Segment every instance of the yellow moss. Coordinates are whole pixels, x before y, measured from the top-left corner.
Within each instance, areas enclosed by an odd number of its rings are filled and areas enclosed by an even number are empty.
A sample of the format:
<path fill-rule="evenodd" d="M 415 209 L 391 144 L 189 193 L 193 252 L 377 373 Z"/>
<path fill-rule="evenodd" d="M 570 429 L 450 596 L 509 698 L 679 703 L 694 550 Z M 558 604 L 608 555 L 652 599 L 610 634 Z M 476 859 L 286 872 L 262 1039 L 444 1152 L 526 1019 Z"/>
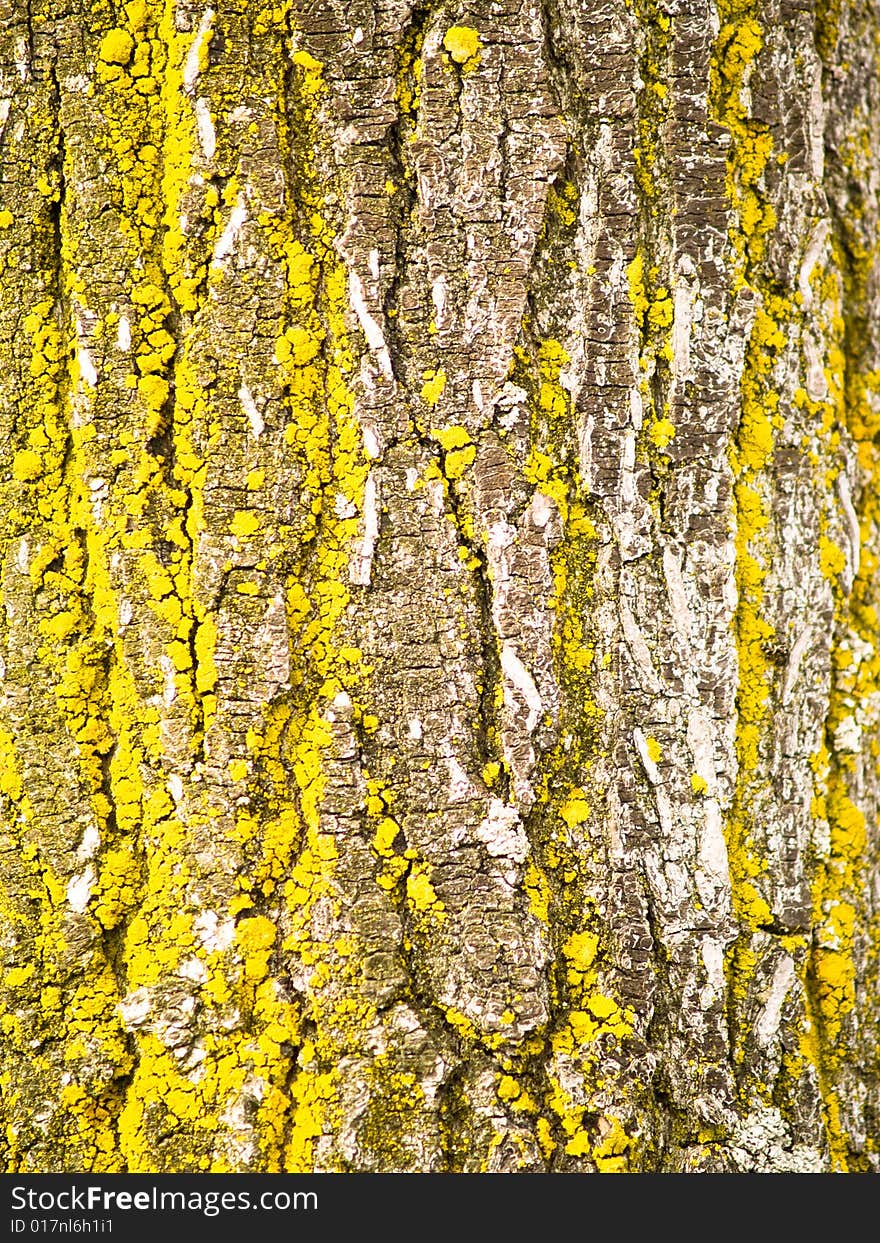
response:
<path fill-rule="evenodd" d="M 430 870 L 428 865 L 423 863 L 414 863 L 406 881 L 406 891 L 408 899 L 417 912 L 424 913 L 429 912 L 442 920 L 445 916 L 445 909 L 443 904 L 439 899 L 431 883 L 429 874 Z"/>
<path fill-rule="evenodd" d="M 630 300 L 633 307 L 636 322 L 640 327 L 644 327 L 649 307 L 649 303 L 645 283 L 643 251 L 639 249 L 627 268 Z"/>
<path fill-rule="evenodd" d="M 665 449 L 675 436 L 676 430 L 673 423 L 666 417 L 651 422 L 648 429 L 648 434 L 653 443 L 660 449 Z"/>
<path fill-rule="evenodd" d="M 592 1146 L 588 1132 L 579 1131 L 565 1144 L 565 1152 L 570 1155 L 576 1156 L 587 1157 L 591 1156 Z"/>
<path fill-rule="evenodd" d="M 569 828 L 573 828 L 589 819 L 590 809 L 582 790 L 576 789 L 570 793 L 564 804 L 560 807 L 559 814 Z"/>
<path fill-rule="evenodd" d="M 499 762 L 495 761 L 490 761 L 482 768 L 482 776 L 487 787 L 491 789 L 497 781 L 501 771 L 501 766 Z"/>
<path fill-rule="evenodd" d="M 20 766 L 16 756 L 14 739 L 11 732 L 0 726 L 0 791 L 15 803 L 19 803 L 22 798 L 23 790 Z"/>
<path fill-rule="evenodd" d="M 43 470 L 43 460 L 40 454 L 30 449 L 24 449 L 17 452 L 13 460 L 13 476 L 20 481 L 29 482 L 39 478 Z"/>
<path fill-rule="evenodd" d="M 671 327 L 673 320 L 673 305 L 667 288 L 657 290 L 649 305 L 647 315 L 648 324 L 655 329 L 665 329 Z"/>
<path fill-rule="evenodd" d="M 598 949 L 599 939 L 595 934 L 588 932 L 582 932 L 571 935 L 564 948 L 565 954 L 575 972 L 585 974 L 593 964 Z"/>
<path fill-rule="evenodd" d="M 247 776 L 248 772 L 248 764 L 246 760 L 238 758 L 229 761 L 227 768 L 230 778 L 236 782 L 244 780 Z"/>
<path fill-rule="evenodd" d="M 529 902 L 530 912 L 545 925 L 549 925 L 549 910 L 552 894 L 547 878 L 541 870 L 530 860 L 526 867 L 523 883 Z"/>
<path fill-rule="evenodd" d="M 446 456 L 444 466 L 445 473 L 448 479 L 453 480 L 461 478 L 467 468 L 472 464 L 476 457 L 476 447 L 471 445 L 463 449 L 449 452 Z"/>
<path fill-rule="evenodd" d="M 541 1117 L 537 1119 L 536 1127 L 536 1131 L 538 1142 L 545 1160 L 549 1161 L 557 1146 L 552 1136 L 550 1124 L 546 1117 Z"/>
<path fill-rule="evenodd" d="M 209 615 L 197 627 L 195 633 L 194 647 L 196 660 L 196 687 L 199 692 L 211 691 L 217 684 L 217 671 L 214 659 L 217 635 L 216 624 L 213 617 Z"/>
<path fill-rule="evenodd" d="M 499 1098 L 502 1102 L 509 1103 L 513 1101 L 520 1096 L 522 1090 L 518 1082 L 512 1077 L 508 1075 L 503 1075 L 499 1081 L 497 1088 L 497 1093 Z"/>
<path fill-rule="evenodd" d="M 443 41 L 443 45 L 453 61 L 457 64 L 471 68 L 475 65 L 481 46 L 480 36 L 476 29 L 464 26 L 453 26 L 446 31 Z"/>
<path fill-rule="evenodd" d="M 846 568 L 846 555 L 840 547 L 823 535 L 819 541 L 820 567 L 824 576 L 830 579 L 834 578 Z"/>
<path fill-rule="evenodd" d="M 131 35 L 126 31 L 118 28 L 114 28 L 107 32 L 101 41 L 99 49 L 99 58 L 105 62 L 118 65 L 127 65 L 131 58 L 134 48 L 134 41 Z"/>
<path fill-rule="evenodd" d="M 252 511 L 236 511 L 230 523 L 230 533 L 240 539 L 246 539 L 255 535 L 260 528 L 260 517 Z"/>
<path fill-rule="evenodd" d="M 170 387 L 167 380 L 157 374 L 149 373 L 140 377 L 137 382 L 137 389 L 147 407 L 153 411 L 159 412 L 169 399 Z"/>
<path fill-rule="evenodd" d="M 279 364 L 284 365 L 289 364 L 296 368 L 302 368 L 315 359 L 320 350 L 323 334 L 320 330 L 304 328 L 298 326 L 287 328 L 282 336 L 276 340 L 275 357 Z"/>
<path fill-rule="evenodd" d="M 601 1140 L 594 1148 L 592 1154 L 598 1170 L 603 1173 L 625 1173 L 628 1167 L 627 1154 L 631 1148 L 632 1142 L 618 1119 L 613 1117 L 609 1119 L 603 1118 L 600 1123 Z"/>
<path fill-rule="evenodd" d="M 4 975 L 4 984 L 10 988 L 16 988 L 21 986 L 33 977 L 35 970 L 35 964 L 31 963 L 23 967 L 7 969 Z"/>
<path fill-rule="evenodd" d="M 421 388 L 421 396 L 423 401 L 430 406 L 436 405 L 446 385 L 446 376 L 443 369 L 435 370 L 429 370 L 423 373 L 424 382 Z"/>
<path fill-rule="evenodd" d="M 400 827 L 396 821 L 389 817 L 383 817 L 377 827 L 373 840 L 373 844 L 376 850 L 380 855 L 389 856 L 393 855 L 393 844 L 400 832 Z"/>

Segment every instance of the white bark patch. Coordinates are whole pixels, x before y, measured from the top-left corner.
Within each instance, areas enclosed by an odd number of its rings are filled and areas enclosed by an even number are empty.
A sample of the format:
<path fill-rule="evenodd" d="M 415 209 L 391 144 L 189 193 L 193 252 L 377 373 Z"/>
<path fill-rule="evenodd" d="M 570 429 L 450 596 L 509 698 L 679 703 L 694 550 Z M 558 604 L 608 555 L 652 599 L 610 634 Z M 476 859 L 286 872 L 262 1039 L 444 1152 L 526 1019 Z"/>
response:
<path fill-rule="evenodd" d="M 834 734 L 834 746 L 837 751 L 853 753 L 860 753 L 862 746 L 862 730 L 854 716 L 849 715 L 840 722 Z"/>
<path fill-rule="evenodd" d="M 160 656 L 160 665 L 164 674 L 164 683 L 162 695 L 163 704 L 166 708 L 171 706 L 176 698 L 177 692 L 175 683 L 176 673 L 173 663 L 167 655 Z"/>
<path fill-rule="evenodd" d="M 167 784 L 168 790 L 176 806 L 178 806 L 182 803 L 184 795 L 184 790 L 182 778 L 177 774 L 171 774 L 167 779 Z"/>
<path fill-rule="evenodd" d="M 813 400 L 820 401 L 825 399 L 828 395 L 828 388 L 823 361 L 820 350 L 813 338 L 807 332 L 803 339 L 803 350 L 806 362 L 805 375 L 805 386 L 808 394 Z"/>
<path fill-rule="evenodd" d="M 217 263 L 228 257 L 232 252 L 238 232 L 247 217 L 247 213 L 243 196 L 240 192 L 236 204 L 232 211 L 228 222 L 215 246 L 212 258 L 212 263 Z"/>
<path fill-rule="evenodd" d="M 621 559 L 625 562 L 633 561 L 647 554 L 651 549 L 651 538 L 647 532 L 649 512 L 646 505 L 636 496 L 635 475 L 631 468 L 624 465 L 619 503 L 621 510 L 613 519 L 614 532 L 617 540 Z"/>
<path fill-rule="evenodd" d="M 214 10 L 209 8 L 204 12 L 196 34 L 186 56 L 183 69 L 183 85 L 186 93 L 192 95 L 195 89 L 199 77 L 203 43 L 208 36 L 214 17 Z"/>
<path fill-rule="evenodd" d="M 663 841 L 671 841 L 677 829 L 676 816 L 673 812 L 673 806 L 668 794 L 661 783 L 654 788 L 654 798 Z"/>
<path fill-rule="evenodd" d="M 442 481 L 435 479 L 424 480 L 425 492 L 433 511 L 438 517 L 442 517 L 445 512 L 446 497 Z M 456 555 L 450 554 L 450 563 L 457 570 L 461 567 Z"/>
<path fill-rule="evenodd" d="M 728 854 L 722 826 L 722 819 L 719 806 L 715 799 L 706 799 L 705 804 L 705 821 L 699 847 L 699 862 L 702 870 L 715 886 L 726 890 L 730 888 Z"/>
<path fill-rule="evenodd" d="M 634 662 L 644 677 L 645 688 L 654 694 L 661 694 L 663 689 L 655 670 L 648 645 L 625 599 L 621 598 L 619 603 L 620 617 L 626 643 Z"/>
<path fill-rule="evenodd" d="M 776 968 L 763 1009 L 755 1024 L 755 1036 L 759 1045 L 766 1047 L 778 1032 L 782 1008 L 789 991 L 796 978 L 795 966 L 791 957 L 786 954 L 781 959 Z"/>
<path fill-rule="evenodd" d="M 724 972 L 723 965 L 724 955 L 723 946 L 713 938 L 703 937 L 701 949 L 701 954 L 707 977 L 707 983 L 701 991 L 701 1007 L 707 1010 L 724 990 Z"/>
<path fill-rule="evenodd" d="M 372 471 L 367 476 L 364 488 L 364 534 L 350 568 L 350 580 L 354 585 L 368 586 L 371 578 L 372 561 L 379 534 L 379 493 L 375 477 Z"/>
<path fill-rule="evenodd" d="M 102 524 L 103 505 L 108 496 L 108 486 L 106 480 L 99 478 L 95 478 L 89 481 L 90 501 L 90 507 L 96 527 Z"/>
<path fill-rule="evenodd" d="M 657 785 L 660 781 L 660 773 L 656 763 L 651 757 L 645 734 L 638 726 L 633 729 L 633 741 L 645 771 L 652 784 Z"/>
<path fill-rule="evenodd" d="M 501 658 L 501 666 L 506 678 L 504 697 L 506 705 L 512 709 L 516 704 L 513 695 L 509 692 L 509 688 L 520 693 L 526 703 L 528 711 L 526 730 L 531 734 L 540 719 L 543 711 L 543 703 L 534 680 L 514 650 L 512 642 L 506 639 L 502 645 Z"/>
<path fill-rule="evenodd" d="M 357 273 L 352 270 L 349 274 L 349 294 L 351 305 L 358 319 L 370 350 L 375 354 L 381 371 L 389 380 L 393 378 L 390 356 L 382 330 L 378 322 L 370 313 L 366 305 L 364 285 Z"/>
<path fill-rule="evenodd" d="M 798 288 L 802 298 L 803 308 L 805 312 L 811 309 L 813 298 L 813 292 L 810 278 L 817 262 L 824 248 L 830 229 L 830 223 L 827 219 L 823 219 L 817 224 L 810 237 L 798 275 Z"/>
<path fill-rule="evenodd" d="M 88 351 L 84 345 L 79 347 L 77 358 L 81 380 L 93 388 L 97 385 L 98 375 Z"/>
<path fill-rule="evenodd" d="M 204 949 L 210 952 L 226 950 L 233 942 L 235 937 L 235 921 L 230 919 L 220 922 L 215 912 L 208 910 L 199 913 L 193 924 L 193 929 Z"/>
<path fill-rule="evenodd" d="M 487 535 L 486 554 L 492 577 L 496 585 L 496 593 L 500 584 L 507 581 L 508 575 L 504 558 L 504 552 L 514 544 L 516 537 L 516 530 L 508 523 L 503 521 L 491 523 L 488 529 Z"/>
<path fill-rule="evenodd" d="M 529 508 L 529 516 L 533 526 L 539 529 L 543 529 L 556 511 L 555 502 L 539 491 L 536 491 L 533 495 Z"/>
<path fill-rule="evenodd" d="M 29 547 L 26 538 L 22 537 L 19 544 L 18 551 L 16 559 L 16 563 L 19 570 L 23 574 L 27 572 L 29 564 Z"/>
<path fill-rule="evenodd" d="M 238 391 L 239 400 L 248 419 L 253 436 L 258 439 L 265 427 L 264 420 L 247 385 L 243 383 Z"/>
<path fill-rule="evenodd" d="M 692 708 L 688 714 L 687 739 L 694 760 L 694 771 L 707 783 L 707 787 L 711 790 L 715 779 L 714 740 L 711 722 L 705 713 L 697 708 Z"/>
<path fill-rule="evenodd" d="M 334 500 L 334 512 L 339 519 L 354 518 L 357 514 L 357 508 L 352 500 L 342 493 L 336 493 Z"/>
<path fill-rule="evenodd" d="M 447 301 L 447 285 L 446 276 L 441 273 L 433 281 L 431 287 L 431 296 L 435 311 L 435 319 L 438 329 L 443 326 L 444 313 Z"/>
<path fill-rule="evenodd" d="M 117 1008 L 124 1026 L 128 1029 L 138 1029 L 146 1025 L 151 1011 L 151 1004 L 149 992 L 144 986 L 129 994 L 117 1004 Z"/>
<path fill-rule="evenodd" d="M 473 797 L 476 792 L 468 775 L 453 754 L 445 757 L 449 773 L 448 802 L 452 804 L 461 802 Z"/>
<path fill-rule="evenodd" d="M 528 394 L 525 390 L 508 380 L 492 401 L 492 405 L 498 413 L 498 421 L 505 430 L 510 431 L 524 416 L 524 408 L 528 401 Z"/>
<path fill-rule="evenodd" d="M 100 846 L 101 840 L 100 832 L 95 825 L 89 825 L 86 828 L 79 846 L 77 850 L 77 858 L 81 863 L 93 857 L 97 852 Z"/>
<path fill-rule="evenodd" d="M 413 740 L 417 741 L 421 740 L 423 733 L 423 729 L 422 722 L 417 718 L 412 718 L 408 723 L 408 737 Z"/>
<path fill-rule="evenodd" d="M 122 636 L 133 618 L 133 603 L 127 598 L 122 598 L 119 608 L 119 622 L 117 630 L 117 635 Z"/>
<path fill-rule="evenodd" d="M 590 413 L 583 421 L 579 421 L 577 426 L 579 461 L 579 471 L 581 482 L 587 492 L 593 492 L 593 454 L 592 450 L 595 427 L 595 417 Z"/>
<path fill-rule="evenodd" d="M 364 449 L 366 456 L 374 460 L 379 458 L 381 454 L 381 448 L 379 439 L 375 431 L 367 426 L 362 429 Z"/>
<path fill-rule="evenodd" d="M 826 126 L 821 64 L 817 59 L 813 72 L 813 78 L 808 115 L 808 144 L 812 177 L 820 185 L 824 177 L 824 158 Z"/>
<path fill-rule="evenodd" d="M 120 315 L 117 331 L 117 346 L 120 351 L 125 352 L 129 352 L 131 345 L 131 334 L 129 321 L 125 315 Z"/>
<path fill-rule="evenodd" d="M 693 618 L 688 605 L 680 561 L 675 551 L 669 546 L 665 546 L 663 553 L 662 565 L 666 582 L 672 620 L 677 632 L 684 641 L 689 641 L 693 625 Z"/>
<path fill-rule="evenodd" d="M 672 334 L 673 364 L 673 372 L 676 383 L 682 383 L 691 377 L 690 352 L 692 313 L 694 293 L 689 286 L 683 284 L 676 287 L 674 293 L 674 314 Z"/>
<path fill-rule="evenodd" d="M 255 1112 L 255 1104 L 261 1101 L 265 1093 L 264 1081 L 250 1075 L 237 1098 L 228 1105 L 220 1117 L 220 1121 L 232 1132 L 224 1137 L 231 1159 L 241 1165 L 247 1165 L 252 1161 L 255 1147 L 254 1139 L 253 1120 Z"/>
<path fill-rule="evenodd" d="M 809 627 L 805 627 L 798 636 L 791 650 L 788 661 L 783 685 L 781 693 L 781 702 L 785 705 L 790 701 L 791 695 L 797 679 L 802 659 L 811 641 L 812 634 Z"/>
<path fill-rule="evenodd" d="M 858 573 L 860 566 L 860 556 L 861 534 L 859 521 L 853 505 L 849 481 L 846 473 L 840 473 L 837 478 L 837 489 L 847 526 L 850 549 L 850 561 L 848 590 Z"/>
<path fill-rule="evenodd" d="M 332 706 L 334 713 L 330 719 L 336 720 L 336 714 L 349 714 L 353 706 L 351 698 L 347 692 L 342 689 L 334 698 L 332 702 Z"/>
<path fill-rule="evenodd" d="M 94 870 L 90 864 L 81 874 L 71 879 L 67 885 L 66 894 L 67 902 L 76 913 L 83 913 L 87 906 L 91 895 L 92 887 L 96 878 Z"/>
<path fill-rule="evenodd" d="M 29 70 L 29 52 L 27 40 L 22 37 L 15 45 L 14 61 L 22 83 L 27 81 Z"/>
<path fill-rule="evenodd" d="M 490 803 L 487 815 L 478 826 L 477 835 L 484 842 L 488 854 L 494 857 L 510 858 L 520 864 L 524 862 L 529 852 L 529 844 L 518 810 L 499 799 L 493 798 Z"/>
<path fill-rule="evenodd" d="M 208 978 L 208 972 L 204 963 L 198 957 L 192 957 L 183 961 L 178 968 L 178 974 L 184 978 L 198 984 L 204 983 Z"/>
<path fill-rule="evenodd" d="M 203 154 L 206 160 L 212 160 L 216 151 L 216 134 L 208 100 L 203 97 L 196 99 L 194 107 L 198 135 Z"/>
<path fill-rule="evenodd" d="M 645 856 L 646 871 L 650 885 L 665 908 L 675 910 L 685 908 L 690 899 L 691 887 L 690 873 L 681 864 L 662 858 L 656 850 L 649 850 Z M 666 929 L 667 935 L 675 931 L 675 926 L 670 923 Z M 621 851 L 620 857 L 625 857 L 625 851 Z"/>
<path fill-rule="evenodd" d="M 621 443 L 621 475 L 620 496 L 623 501 L 631 504 L 636 499 L 636 483 L 634 471 L 636 456 L 636 439 L 634 429 L 630 428 L 625 431 Z"/>

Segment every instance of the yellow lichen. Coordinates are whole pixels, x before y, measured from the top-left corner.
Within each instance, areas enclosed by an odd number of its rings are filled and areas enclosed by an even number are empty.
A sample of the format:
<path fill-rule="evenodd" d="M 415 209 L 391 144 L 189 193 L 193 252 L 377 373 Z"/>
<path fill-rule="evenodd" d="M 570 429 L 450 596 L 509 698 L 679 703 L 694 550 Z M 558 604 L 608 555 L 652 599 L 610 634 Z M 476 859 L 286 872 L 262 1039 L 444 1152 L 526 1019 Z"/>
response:
<path fill-rule="evenodd" d="M 481 43 L 478 31 L 472 27 L 460 26 L 452 26 L 446 32 L 443 39 L 443 45 L 453 61 L 460 66 L 472 67 L 480 51 Z"/>
<path fill-rule="evenodd" d="M 444 370 L 428 370 L 423 373 L 424 382 L 421 388 L 421 396 L 423 401 L 430 406 L 436 405 L 446 386 L 446 376 Z"/>
<path fill-rule="evenodd" d="M 99 56 L 101 60 L 111 64 L 122 65 L 127 65 L 131 58 L 134 48 L 134 40 L 129 32 L 118 28 L 114 28 L 106 33 L 101 41 L 99 49 Z"/>

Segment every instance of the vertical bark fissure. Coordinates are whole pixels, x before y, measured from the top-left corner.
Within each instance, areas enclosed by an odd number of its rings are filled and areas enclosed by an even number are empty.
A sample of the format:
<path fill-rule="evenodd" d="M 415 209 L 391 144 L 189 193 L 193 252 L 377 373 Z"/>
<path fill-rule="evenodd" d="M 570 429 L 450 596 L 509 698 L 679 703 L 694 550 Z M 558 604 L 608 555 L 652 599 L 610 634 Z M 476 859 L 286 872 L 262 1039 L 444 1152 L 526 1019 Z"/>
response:
<path fill-rule="evenodd" d="M 586 1171 L 876 1169 L 876 767 L 880 666 L 876 653 L 877 215 L 875 13 L 830 0 L 812 14 L 781 0 L 691 0 L 683 10 L 559 0 L 475 0 L 470 4 L 287 0 L 228 8 L 197 0 L 129 0 L 88 20 L 27 0 L 0 33 L 0 228 L 3 450 L 3 689 L 0 741 L 2 1027 L 16 1081 L 0 1085 L 9 1169 Z"/>

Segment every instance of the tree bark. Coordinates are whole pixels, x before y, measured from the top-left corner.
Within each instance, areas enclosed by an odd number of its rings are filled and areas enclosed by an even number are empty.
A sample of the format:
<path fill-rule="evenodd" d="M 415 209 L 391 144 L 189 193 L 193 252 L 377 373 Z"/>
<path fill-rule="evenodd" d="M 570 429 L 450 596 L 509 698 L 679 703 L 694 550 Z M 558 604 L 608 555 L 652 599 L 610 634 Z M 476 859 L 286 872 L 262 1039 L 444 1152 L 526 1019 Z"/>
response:
<path fill-rule="evenodd" d="M 0 0 L 2 549 L 2 1142 L 8 1171 L 873 1171 L 878 1169 L 878 936 L 880 384 L 878 10 L 862 0 L 471 0 L 128 0 Z"/>

